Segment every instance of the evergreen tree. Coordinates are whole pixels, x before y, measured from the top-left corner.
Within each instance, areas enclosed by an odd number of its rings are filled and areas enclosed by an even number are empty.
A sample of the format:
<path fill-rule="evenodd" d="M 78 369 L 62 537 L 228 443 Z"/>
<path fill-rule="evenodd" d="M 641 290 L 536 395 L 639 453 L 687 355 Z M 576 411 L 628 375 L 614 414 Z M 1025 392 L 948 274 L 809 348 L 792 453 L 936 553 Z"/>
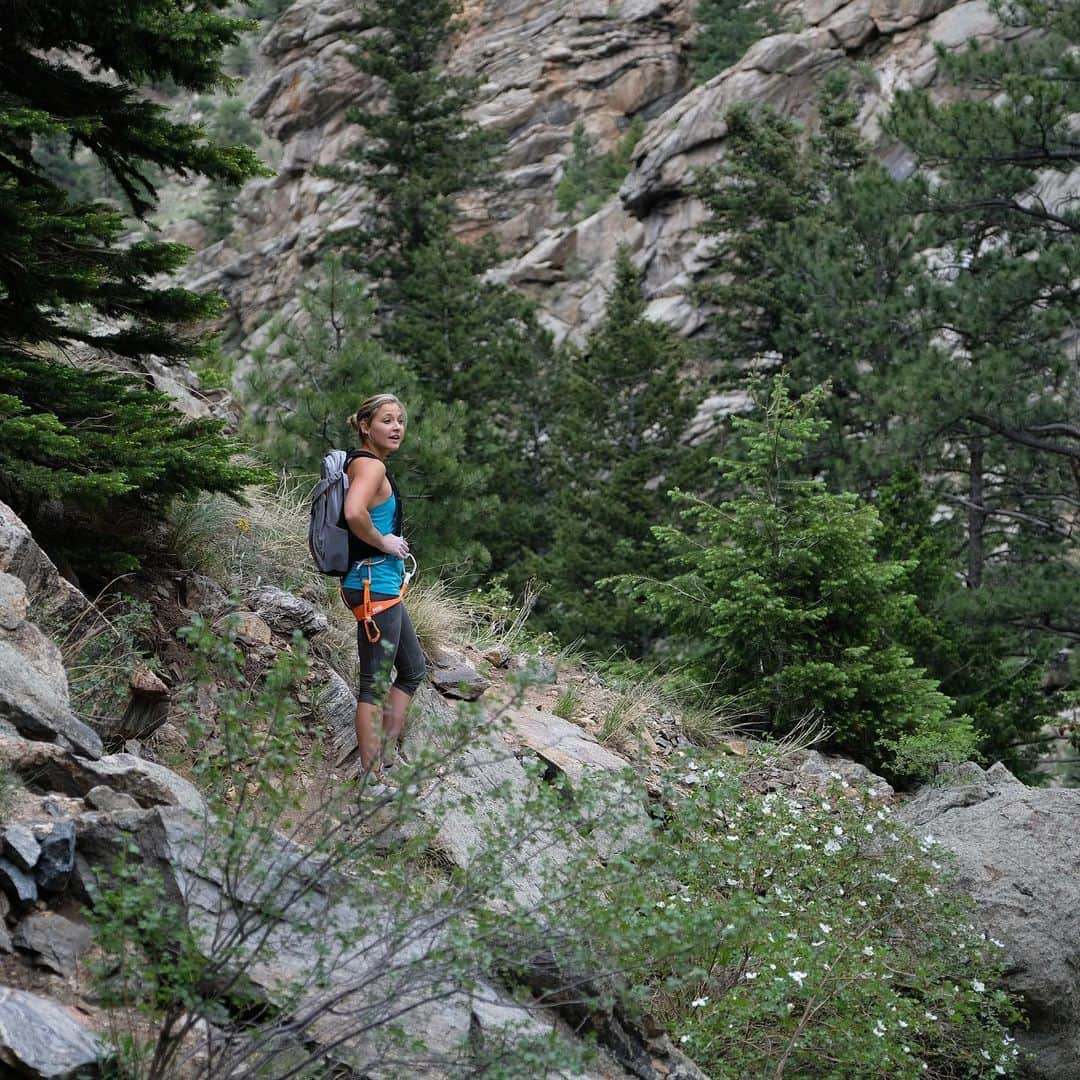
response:
<path fill-rule="evenodd" d="M 616 193 L 629 171 L 632 153 L 644 130 L 644 121 L 640 116 L 634 118 L 613 150 L 604 154 L 597 154 L 583 124 L 576 124 L 572 134 L 571 153 L 565 164 L 562 177 L 556 189 L 556 202 L 560 211 L 574 215 L 575 219 L 588 217 L 600 209 L 608 199 Z"/>
<path fill-rule="evenodd" d="M 486 479 L 481 468 L 466 458 L 462 433 L 469 420 L 463 406 L 445 402 L 430 393 L 402 363 L 390 357 L 374 335 L 373 303 L 337 258 L 326 261 L 315 285 L 303 287 L 301 315 L 271 325 L 265 345 L 256 352 L 244 395 L 251 404 L 247 431 L 272 463 L 289 470 L 317 475 L 322 456 L 330 449 L 357 446 L 357 434 L 346 422 L 362 400 L 376 392 L 394 392 L 408 407 L 408 430 L 405 442 L 389 464 L 407 504 L 407 532 L 425 569 L 457 574 L 466 563 L 482 568 L 486 558 L 472 523 L 490 518 L 495 500 L 483 494 Z"/>
<path fill-rule="evenodd" d="M 733 116 L 733 153 L 724 176 L 711 176 L 703 193 L 716 212 L 714 225 L 739 269 L 731 282 L 720 278 L 708 294 L 722 309 L 716 340 L 737 366 L 765 353 L 781 362 L 800 390 L 830 376 L 836 383 L 826 411 L 834 426 L 818 463 L 833 484 L 884 498 L 897 471 L 916 470 L 930 507 L 913 498 L 892 508 L 900 535 L 950 553 L 940 573 L 920 575 L 919 605 L 938 625 L 934 633 L 911 640 L 918 662 L 927 666 L 987 737 L 987 751 L 1024 771 L 1043 713 L 1055 707 L 1037 691 L 1047 658 L 1061 646 L 1053 631 L 1067 629 L 1077 606 L 1077 583 L 1065 555 L 1071 530 L 1063 455 L 1044 454 L 995 432 L 995 426 L 1022 431 L 1062 422 L 1061 405 L 1071 399 L 1073 372 L 1060 335 L 1072 307 L 1043 286 L 1061 255 L 1040 266 L 1028 229 L 990 239 L 974 209 L 986 195 L 963 200 L 944 161 L 927 159 L 939 178 L 932 187 L 919 174 L 901 182 L 890 177 L 854 136 L 854 110 L 839 79 L 825 89 L 821 133 L 807 137 L 782 118 L 741 111 Z M 904 100 L 907 110 L 934 108 L 916 96 Z M 897 558 L 916 555 L 889 544 Z"/>
<path fill-rule="evenodd" d="M 829 743 L 874 767 L 904 772 L 888 765 L 896 752 L 916 749 L 922 766 L 935 756 L 965 758 L 973 749 L 966 724 L 949 719 L 951 702 L 937 688 L 937 683 L 915 666 L 902 634 L 915 609 L 915 597 L 907 591 L 908 564 L 878 558 L 881 523 L 874 508 L 851 493 L 830 494 L 821 480 L 806 475 L 806 450 L 826 425 L 816 414 L 824 396 L 819 390 L 793 401 L 780 377 L 757 416 L 733 419 L 734 456 L 715 460 L 723 486 L 734 494 L 716 505 L 682 493 L 684 526 L 659 526 L 654 532 L 668 549 L 670 562 L 651 578 L 630 578 L 629 593 L 645 600 L 663 616 L 675 658 L 718 696 L 739 697 L 776 734 L 790 731 L 814 717 L 830 730 Z"/>
<path fill-rule="evenodd" d="M 927 364 L 913 374 L 936 404 L 946 445 L 941 464 L 955 479 L 951 501 L 966 519 L 966 577 L 970 587 L 996 594 L 994 616 L 1024 630 L 1057 632 L 1072 638 L 1080 631 L 1080 577 L 1072 567 L 1073 522 L 1080 440 L 1075 414 L 1080 385 L 1072 336 L 1080 311 L 1080 213 L 1069 190 L 1053 195 L 1059 175 L 1076 167 L 1080 95 L 1075 50 L 1080 41 L 1080 5 L 1069 1 L 1059 5 L 1019 4 L 1005 10 L 1010 18 L 1040 33 L 994 50 L 939 58 L 948 76 L 973 95 L 939 106 L 925 93 L 900 95 L 888 125 L 910 147 L 923 167 L 934 169 L 936 183 L 916 189 L 909 209 L 923 215 L 939 267 L 932 296 L 934 323 L 948 334 L 948 368 Z"/>
<path fill-rule="evenodd" d="M 844 74 L 828 79 L 822 91 L 820 129 L 812 134 L 769 110 L 757 115 L 743 105 L 728 112 L 728 156 L 721 168 L 703 173 L 700 191 L 712 214 L 704 232 L 719 237 L 718 272 L 702 289 L 702 300 L 718 309 L 710 336 L 715 351 L 724 358 L 727 376 L 736 380 L 763 358 L 780 363 L 801 392 L 829 379 L 833 391 L 823 407 L 830 425 L 816 451 L 827 458 L 832 482 L 868 493 L 889 477 L 894 466 L 916 459 L 933 440 L 935 415 L 906 408 L 906 372 L 925 355 L 935 356 L 932 322 L 925 315 L 927 289 L 912 220 L 904 213 L 902 188 L 872 157 L 853 129 L 855 110 Z"/>
<path fill-rule="evenodd" d="M 350 110 L 348 117 L 363 128 L 365 136 L 346 163 L 327 169 L 334 178 L 365 184 L 376 204 L 372 224 L 342 235 L 347 265 L 370 275 L 386 348 L 414 373 L 429 400 L 461 403 L 466 421 L 454 430 L 469 465 L 487 478 L 488 492 L 503 500 L 499 514 L 456 519 L 457 528 L 487 549 L 497 570 L 514 566 L 545 530 L 537 449 L 542 440 L 544 386 L 551 339 L 538 323 L 531 304 L 506 287 L 483 278 L 496 256 L 493 243 L 465 245 L 454 236 L 460 194 L 489 172 L 495 140 L 466 114 L 474 99 L 476 80 L 446 72 L 444 61 L 460 8 L 459 1 L 380 0 L 364 9 L 374 31 L 359 41 L 353 63 L 384 86 L 385 110 Z"/>
<path fill-rule="evenodd" d="M 755 41 L 779 31 L 781 27 L 777 0 L 697 0 L 694 11 L 696 30 L 691 56 L 694 75 L 698 82 L 705 82 L 739 60 Z"/>
<path fill-rule="evenodd" d="M 458 213 L 457 198 L 489 171 L 495 140 L 466 114 L 475 97 L 478 79 L 448 73 L 444 65 L 450 39 L 459 26 L 460 0 L 376 0 L 363 8 L 373 30 L 359 39 L 350 61 L 361 71 L 379 81 L 383 89 L 380 109 L 351 108 L 345 117 L 362 128 L 366 137 L 349 152 L 350 164 L 326 167 L 325 172 L 338 180 L 363 183 L 377 205 L 372 224 L 342 235 L 341 240 L 353 254 L 351 264 L 373 278 L 384 303 L 395 305 L 397 284 L 412 273 L 414 255 L 445 243 Z"/>
<path fill-rule="evenodd" d="M 89 0 L 45 1 L 36 4 L 0 3 L 5 42 L 0 68 L 0 494 L 29 519 L 47 544 L 82 530 L 111 532 L 130 509 L 158 512 L 174 495 L 206 489 L 234 492 L 258 474 L 230 464 L 231 447 L 215 422 L 183 420 L 162 394 L 153 393 L 131 378 L 87 370 L 71 361 L 72 346 L 135 358 L 152 353 L 169 360 L 198 356 L 205 340 L 185 327 L 220 311 L 217 299 L 151 283 L 183 262 L 184 248 L 152 240 L 122 242 L 130 226 L 114 208 L 69 197 L 34 156 L 36 141 L 64 139 L 72 153 L 88 151 L 104 168 L 138 217 L 155 209 L 154 169 L 238 184 L 261 170 L 250 149 L 213 146 L 200 128 L 170 121 L 165 110 L 139 94 L 143 84 L 166 78 L 195 91 L 222 85 L 220 50 L 236 41 L 246 23 L 218 13 L 226 0 L 179 6 L 166 0 L 138 0 L 107 10 Z M 50 529 L 39 511 L 57 496 L 82 516 L 77 530 L 70 521 Z M 87 311 L 101 322 L 88 326 Z M 104 569 L 103 550 L 94 559 Z"/>
<path fill-rule="evenodd" d="M 564 349 L 558 378 L 555 417 L 548 453 L 554 489 L 550 502 L 554 531 L 549 550 L 536 563 L 536 576 L 546 584 L 538 614 L 564 641 L 580 640 L 595 651 L 608 652 L 619 647 L 642 656 L 655 634 L 657 625 L 647 609 L 624 601 L 596 585 L 598 579 L 645 570 L 660 558 L 660 549 L 650 530 L 666 515 L 668 488 L 682 479 L 697 483 L 696 468 L 704 464 L 700 454 L 679 444 L 695 408 L 683 376 L 688 359 L 686 346 L 673 330 L 646 317 L 640 274 L 624 248 L 617 255 L 615 279 L 603 320 L 580 349 Z"/>

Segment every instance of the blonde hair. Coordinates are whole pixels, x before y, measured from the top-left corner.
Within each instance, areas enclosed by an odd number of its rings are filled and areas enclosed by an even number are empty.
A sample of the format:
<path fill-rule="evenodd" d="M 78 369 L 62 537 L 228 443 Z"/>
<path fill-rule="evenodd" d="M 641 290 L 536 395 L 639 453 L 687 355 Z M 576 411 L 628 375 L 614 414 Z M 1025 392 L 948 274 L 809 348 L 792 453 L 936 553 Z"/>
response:
<path fill-rule="evenodd" d="M 397 396 L 391 393 L 382 393 L 371 396 L 358 407 L 357 411 L 348 418 L 347 423 L 356 430 L 361 441 L 365 440 L 365 434 L 361 426 L 362 423 L 369 423 L 381 407 L 388 404 L 395 404 L 400 407 L 407 420 L 407 413 L 404 405 Z"/>

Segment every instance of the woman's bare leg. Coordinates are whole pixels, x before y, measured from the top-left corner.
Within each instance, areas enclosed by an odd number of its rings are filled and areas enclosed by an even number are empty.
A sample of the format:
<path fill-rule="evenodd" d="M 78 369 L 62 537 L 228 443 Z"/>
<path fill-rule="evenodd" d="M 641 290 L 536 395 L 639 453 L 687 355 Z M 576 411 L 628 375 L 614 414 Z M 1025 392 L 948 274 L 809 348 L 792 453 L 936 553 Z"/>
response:
<path fill-rule="evenodd" d="M 381 743 L 376 727 L 380 711 L 376 705 L 365 702 L 358 702 L 356 710 L 355 723 L 360 762 L 361 773 L 366 775 L 378 766 Z"/>
<path fill-rule="evenodd" d="M 382 713 L 384 742 L 383 751 L 384 759 L 396 757 L 399 744 L 403 735 L 409 707 L 413 696 L 397 687 L 391 687 Z"/>

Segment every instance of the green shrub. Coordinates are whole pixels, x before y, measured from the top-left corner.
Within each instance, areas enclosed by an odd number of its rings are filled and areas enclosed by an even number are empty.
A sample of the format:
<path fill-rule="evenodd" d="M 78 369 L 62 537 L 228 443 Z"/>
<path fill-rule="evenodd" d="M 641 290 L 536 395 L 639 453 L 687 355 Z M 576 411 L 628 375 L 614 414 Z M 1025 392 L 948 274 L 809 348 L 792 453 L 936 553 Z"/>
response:
<path fill-rule="evenodd" d="M 632 153 L 644 130 L 644 120 L 636 116 L 614 149 L 606 154 L 597 154 L 583 124 L 579 122 L 573 130 L 571 152 L 556 190 L 557 209 L 574 216 L 575 220 L 587 217 L 594 213 L 616 192 L 629 171 Z"/>
<path fill-rule="evenodd" d="M 879 559 L 876 547 L 881 525 L 875 508 L 850 493 L 831 494 L 820 479 L 805 475 L 804 455 L 827 425 L 817 415 L 825 390 L 821 388 L 792 401 L 782 378 L 774 380 L 767 402 L 753 418 L 734 418 L 732 457 L 714 460 L 729 498 L 714 505 L 680 493 L 686 527 L 660 526 L 654 532 L 669 548 L 670 575 L 666 580 L 620 579 L 631 595 L 645 597 L 665 618 L 676 657 L 718 695 L 742 695 L 771 731 L 781 734 L 816 716 L 831 729 L 831 744 L 876 768 L 890 767 L 889 741 L 913 734 L 942 736 L 952 757 L 974 751 L 972 737 L 963 750 L 965 725 L 950 718 L 951 702 L 913 661 L 902 637 L 916 600 L 905 590 L 910 564 Z"/>
<path fill-rule="evenodd" d="M 1014 1074 L 1019 1053 L 1006 1027 L 1018 1021 L 1015 1007 L 998 985 L 1004 962 L 1002 949 L 975 928 L 973 903 L 956 889 L 944 850 L 896 825 L 888 807 L 831 792 L 827 795 L 756 793 L 747 784 L 747 763 L 727 758 L 715 766 L 684 759 L 666 827 L 653 846 L 637 850 L 617 892 L 601 873 L 594 882 L 611 914 L 602 921 L 617 966 L 641 970 L 645 991 L 639 996 L 693 1058 L 714 1080 L 752 1080 L 785 1076 L 833 1080 L 903 1080 L 926 1076 L 980 1078 Z M 604 872 L 609 879 L 619 872 L 613 864 Z"/>
<path fill-rule="evenodd" d="M 698 0 L 694 14 L 697 27 L 691 58 L 694 75 L 698 82 L 705 82 L 737 61 L 755 41 L 781 30 L 777 0 Z"/>

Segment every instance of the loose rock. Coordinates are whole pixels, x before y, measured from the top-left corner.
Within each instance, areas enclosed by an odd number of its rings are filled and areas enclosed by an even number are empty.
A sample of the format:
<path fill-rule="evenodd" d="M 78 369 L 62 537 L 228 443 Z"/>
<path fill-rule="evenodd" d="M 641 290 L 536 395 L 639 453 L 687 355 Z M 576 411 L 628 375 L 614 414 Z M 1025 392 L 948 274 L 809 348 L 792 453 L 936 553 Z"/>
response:
<path fill-rule="evenodd" d="M 75 844 L 75 827 L 71 819 L 54 823 L 39 839 L 41 847 L 41 854 L 34 871 L 35 879 L 39 888 L 45 893 L 59 893 L 65 889 L 74 866 Z"/>
<path fill-rule="evenodd" d="M 7 827 L 4 831 L 3 838 L 3 854 L 22 870 L 28 872 L 32 871 L 40 855 L 41 849 L 30 828 L 20 823 L 16 823 Z"/>
<path fill-rule="evenodd" d="M 16 927 L 12 940 L 17 948 L 31 954 L 35 964 L 67 978 L 75 974 L 78 959 L 92 944 L 92 934 L 88 926 L 75 923 L 61 915 L 51 912 L 43 912 L 27 916 Z"/>
<path fill-rule="evenodd" d="M 0 888 L 17 907 L 25 907 L 35 901 L 38 895 L 35 880 L 6 859 L 0 858 Z"/>
<path fill-rule="evenodd" d="M 0 988 L 0 1063 L 9 1067 L 15 1075 L 40 1080 L 67 1080 L 79 1076 L 98 1076 L 98 1063 L 105 1054 L 105 1048 L 93 1034 L 72 1018 L 68 1012 L 55 1003 L 21 990 Z"/>

